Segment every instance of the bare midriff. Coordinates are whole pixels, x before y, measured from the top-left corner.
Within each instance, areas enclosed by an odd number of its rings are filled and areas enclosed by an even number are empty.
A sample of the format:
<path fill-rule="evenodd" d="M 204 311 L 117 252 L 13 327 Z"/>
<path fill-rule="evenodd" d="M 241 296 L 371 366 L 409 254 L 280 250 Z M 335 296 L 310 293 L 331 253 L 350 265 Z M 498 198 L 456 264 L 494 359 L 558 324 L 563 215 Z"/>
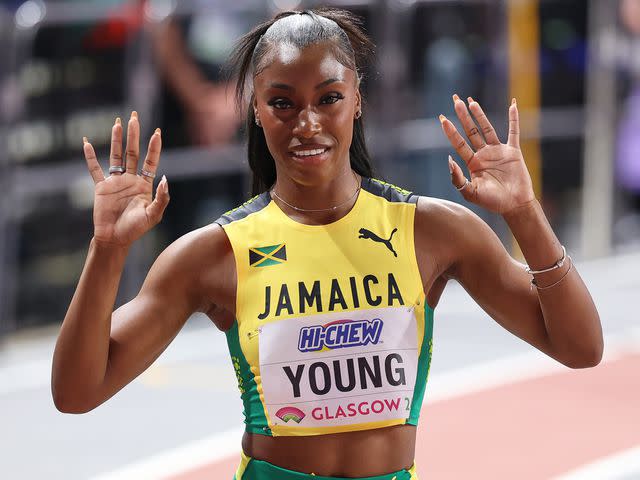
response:
<path fill-rule="evenodd" d="M 304 473 L 325 476 L 355 478 L 388 474 L 403 469 L 409 469 L 414 462 L 416 427 L 409 424 L 369 430 L 310 436 L 282 436 L 274 437 L 257 434 L 245 433 L 242 442 L 242 448 L 246 455 L 255 459 L 266 461 L 280 467 Z"/>

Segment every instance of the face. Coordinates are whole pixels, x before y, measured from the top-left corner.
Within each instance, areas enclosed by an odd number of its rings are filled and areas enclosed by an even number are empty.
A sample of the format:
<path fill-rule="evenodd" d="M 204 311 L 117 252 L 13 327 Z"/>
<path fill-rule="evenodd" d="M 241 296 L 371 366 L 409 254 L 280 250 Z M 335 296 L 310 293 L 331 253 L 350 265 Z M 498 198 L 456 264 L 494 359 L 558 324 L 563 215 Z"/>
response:
<path fill-rule="evenodd" d="M 269 150 L 274 158 L 279 180 L 284 175 L 301 184 L 312 185 L 326 181 L 350 170 L 349 149 L 352 140 L 354 119 L 361 106 L 360 94 L 358 90 L 356 73 L 338 62 L 327 44 L 315 44 L 302 50 L 290 45 L 282 44 L 274 48 L 267 67 L 254 77 L 254 111 L 262 126 Z"/>

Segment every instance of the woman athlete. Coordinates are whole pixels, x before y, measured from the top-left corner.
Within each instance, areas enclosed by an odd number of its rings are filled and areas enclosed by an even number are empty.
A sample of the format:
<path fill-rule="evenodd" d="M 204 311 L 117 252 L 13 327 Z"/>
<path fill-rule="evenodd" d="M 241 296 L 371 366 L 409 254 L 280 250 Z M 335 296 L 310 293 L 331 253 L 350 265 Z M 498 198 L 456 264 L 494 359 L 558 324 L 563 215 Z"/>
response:
<path fill-rule="evenodd" d="M 52 393 L 58 410 L 78 414 L 96 408 L 143 372 L 163 352 L 193 312 L 203 312 L 226 334 L 244 403 L 246 429 L 237 479 L 375 478 L 392 480 L 417 478 L 414 462 L 416 427 L 431 356 L 431 315 L 449 279 L 456 279 L 485 311 L 508 331 L 573 369 L 598 365 L 604 346 L 597 310 L 574 265 L 553 232 L 534 193 L 519 144 L 518 108 L 514 98 L 509 108 L 509 136 L 502 144 L 478 102 L 453 96 L 454 107 L 468 140 L 442 115 L 442 130 L 468 169 L 470 180 L 450 157 L 451 182 L 467 200 L 503 216 L 523 252 L 528 268 L 511 258 L 490 228 L 468 209 L 451 202 L 418 196 L 371 178 L 372 172 L 364 140 L 360 73 L 373 47 L 353 17 L 344 11 L 324 10 L 282 13 L 241 38 L 233 58 L 238 76 L 238 96 L 251 92 L 248 107 L 249 161 L 254 177 L 255 198 L 207 226 L 183 235 L 158 256 L 136 298 L 112 311 L 129 246 L 160 221 L 169 200 L 168 181 L 163 177 L 152 200 L 152 184 L 160 162 L 161 132 L 155 130 L 139 174 L 139 124 L 135 111 L 128 122 L 126 152 L 123 163 L 123 128 L 118 118 L 112 130 L 109 176 L 105 177 L 90 143 L 85 140 L 84 153 L 95 186 L 94 231 L 84 269 L 60 331 L 53 358 Z"/>

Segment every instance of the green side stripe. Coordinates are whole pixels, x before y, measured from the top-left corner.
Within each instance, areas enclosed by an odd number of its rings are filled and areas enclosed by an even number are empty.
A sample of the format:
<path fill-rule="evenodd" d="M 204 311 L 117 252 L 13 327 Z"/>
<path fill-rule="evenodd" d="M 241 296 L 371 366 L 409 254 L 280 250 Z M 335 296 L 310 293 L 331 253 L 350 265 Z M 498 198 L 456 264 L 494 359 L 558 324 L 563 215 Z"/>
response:
<path fill-rule="evenodd" d="M 240 346 L 237 319 L 226 333 L 227 342 L 243 403 L 246 428 L 246 432 L 268 435 L 272 435 L 264 411 L 255 380 L 245 356 Z"/>
<path fill-rule="evenodd" d="M 418 367 L 416 381 L 413 398 L 411 404 L 410 416 L 407 421 L 408 424 L 417 425 L 424 397 L 425 390 L 431 362 L 432 352 L 433 323 L 434 311 L 425 300 L 425 323 L 423 339 L 418 361 Z"/>

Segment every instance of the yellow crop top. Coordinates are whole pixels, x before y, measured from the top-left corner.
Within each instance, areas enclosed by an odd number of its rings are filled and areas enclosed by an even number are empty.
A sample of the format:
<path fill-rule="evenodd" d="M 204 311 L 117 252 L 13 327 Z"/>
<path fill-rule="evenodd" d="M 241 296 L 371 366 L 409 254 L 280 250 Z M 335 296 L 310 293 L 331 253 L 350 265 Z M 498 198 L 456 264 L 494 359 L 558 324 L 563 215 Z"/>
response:
<path fill-rule="evenodd" d="M 417 197 L 409 192 L 375 179 L 363 178 L 358 198 L 350 212 L 335 222 L 322 226 L 305 225 L 292 220 L 272 201 L 267 191 L 219 218 L 216 222 L 223 227 L 232 245 L 237 269 L 236 320 L 226 336 L 244 407 L 246 431 L 268 435 L 312 435 L 370 429 L 402 424 L 417 424 L 429 369 L 432 345 L 433 311 L 426 303 L 414 249 L 414 220 Z"/>

